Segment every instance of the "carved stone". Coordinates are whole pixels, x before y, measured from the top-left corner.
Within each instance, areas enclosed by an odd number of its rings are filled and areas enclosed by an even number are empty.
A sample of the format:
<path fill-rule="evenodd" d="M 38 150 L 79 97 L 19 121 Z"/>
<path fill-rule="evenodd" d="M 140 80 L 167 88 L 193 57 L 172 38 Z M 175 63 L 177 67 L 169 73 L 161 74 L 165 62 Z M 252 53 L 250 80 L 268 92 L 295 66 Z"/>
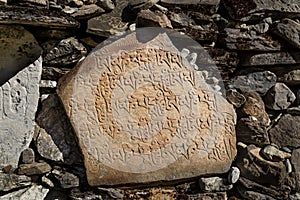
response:
<path fill-rule="evenodd" d="M 221 173 L 228 171 L 236 153 L 235 123 L 236 117 L 232 106 L 206 83 L 200 72 L 194 70 L 188 62 L 173 45 L 166 33 L 159 34 L 153 39 L 145 43 L 138 42 L 139 33 L 132 33 L 102 48 L 97 48 L 82 63 L 60 80 L 58 88 L 58 93 L 63 103 L 79 141 L 80 146 L 83 153 L 88 181 L 90 185 L 109 185 L 131 183 L 144 183 L 164 180 L 169 181 L 194 177 L 204 174 Z"/>
<path fill-rule="evenodd" d="M 33 136 L 35 113 L 37 109 L 39 94 L 39 84 L 42 68 L 41 57 L 32 64 L 25 68 L 12 78 L 6 83 L 0 87 L 0 168 L 9 165 L 16 167 L 18 163 L 21 152 L 27 148 L 28 148 Z"/>

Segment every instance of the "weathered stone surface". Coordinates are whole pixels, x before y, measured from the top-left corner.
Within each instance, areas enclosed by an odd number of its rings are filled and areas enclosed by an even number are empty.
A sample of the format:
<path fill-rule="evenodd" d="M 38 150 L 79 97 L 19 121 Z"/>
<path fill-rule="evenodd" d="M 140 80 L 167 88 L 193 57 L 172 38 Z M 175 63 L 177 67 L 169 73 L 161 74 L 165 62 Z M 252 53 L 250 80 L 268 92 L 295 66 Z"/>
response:
<path fill-rule="evenodd" d="M 138 26 L 136 27 L 157 27 L 168 28 L 172 28 L 171 22 L 170 21 L 166 15 L 160 12 L 154 12 L 150 10 L 143 10 L 138 13 L 136 25 Z"/>
<path fill-rule="evenodd" d="M 258 183 L 265 184 L 275 185 L 279 185 L 282 184 L 285 179 L 287 175 L 286 173 L 286 169 L 285 165 L 281 162 L 273 162 L 266 160 L 265 159 L 261 157 L 260 153 L 259 153 L 261 149 L 254 146 L 254 145 L 250 145 L 245 148 L 241 148 L 238 152 L 238 154 L 236 162 L 236 166 L 240 169 L 241 173 L 241 176 L 249 179 Z"/>
<path fill-rule="evenodd" d="M 98 188 L 98 189 L 101 193 L 104 199 L 107 199 L 105 198 L 110 199 L 108 198 L 117 199 L 123 199 L 124 195 L 122 194 L 120 190 L 111 188 Z M 151 197 L 154 198 L 156 197 Z"/>
<path fill-rule="evenodd" d="M 300 116 L 293 116 L 289 114 L 287 114 L 282 117 L 281 117 L 279 121 L 269 132 L 271 142 L 275 144 L 280 147 L 289 146 L 296 147 L 300 147 L 300 131 L 299 133 L 300 127 Z"/>
<path fill-rule="evenodd" d="M 169 17 L 170 21 L 171 21 L 174 28 L 182 28 L 182 26 L 185 27 L 192 25 L 196 24 L 195 23 L 195 21 L 188 16 L 188 15 L 184 13 L 180 13 L 170 12 Z"/>
<path fill-rule="evenodd" d="M 40 199 L 40 200 L 44 199 L 49 191 L 49 189 L 44 188 L 41 186 L 33 185 L 33 186 L 19 190 L 0 196 L 0 200 L 27 200 L 32 199 L 36 200 Z"/>
<path fill-rule="evenodd" d="M 220 42 L 229 49 L 231 50 L 248 51 L 279 51 L 281 47 L 280 43 L 272 39 L 270 36 L 266 35 L 259 35 L 254 31 L 243 31 L 239 29 L 225 28 L 223 34 L 221 35 Z"/>
<path fill-rule="evenodd" d="M 300 69 L 294 69 L 296 70 L 292 70 L 285 73 L 278 77 L 278 80 L 285 83 L 289 85 L 300 85 Z"/>
<path fill-rule="evenodd" d="M 268 145 L 264 147 L 261 151 L 262 155 L 267 159 L 271 161 L 278 162 L 278 161 L 282 161 L 291 157 L 291 154 L 280 150 L 273 145 Z"/>
<path fill-rule="evenodd" d="M 86 49 L 78 40 L 73 37 L 62 40 L 58 43 L 49 53 L 45 55 L 44 59 L 44 63 L 47 65 L 52 65 L 61 66 L 59 67 L 65 66 L 76 63 L 87 54 L 87 50 Z"/>
<path fill-rule="evenodd" d="M 35 162 L 35 154 L 33 150 L 34 149 L 28 148 L 26 149 L 22 152 L 21 159 L 21 161 L 26 164 L 30 164 L 34 162 Z"/>
<path fill-rule="evenodd" d="M 203 193 L 188 195 L 186 195 L 189 200 L 211 200 L 209 199 L 218 200 L 225 200 L 229 199 L 227 197 L 227 193 L 225 192 L 215 192 L 213 193 Z"/>
<path fill-rule="evenodd" d="M 61 187 L 65 189 L 70 188 L 78 187 L 79 185 L 79 178 L 73 174 L 68 172 L 64 172 L 57 170 L 53 170 L 52 173 L 59 182 Z"/>
<path fill-rule="evenodd" d="M 158 0 L 129 0 L 129 5 L 132 10 L 136 12 L 140 11 L 141 10 L 145 10 L 149 9 L 155 4 L 160 1 Z"/>
<path fill-rule="evenodd" d="M 225 191 L 229 190 L 233 188 L 233 185 L 227 183 L 227 180 L 219 177 L 211 177 L 209 178 L 200 178 L 199 183 L 201 190 L 205 192 L 212 192 Z"/>
<path fill-rule="evenodd" d="M 200 72 L 194 71 L 190 64 L 172 44 L 166 33 L 158 35 L 149 41 L 144 43 L 137 42 L 136 33 L 132 33 L 102 48 L 98 48 L 70 73 L 60 80 L 58 92 L 77 135 L 85 160 L 88 181 L 90 185 L 108 185 L 130 183 L 140 183 L 164 180 L 174 180 L 196 176 L 209 173 L 223 173 L 229 170 L 231 163 L 235 156 L 235 133 L 234 129 L 235 115 L 233 108 L 225 99 L 214 92 L 211 87 L 206 84 Z M 193 100 L 193 105 L 178 102 L 180 97 L 185 102 Z M 172 74 L 174 82 L 167 78 Z M 214 120 L 207 116 L 215 116 Z M 182 74 L 185 78 L 181 79 Z"/>
<path fill-rule="evenodd" d="M 99 0 L 95 3 L 100 6 L 106 10 L 110 11 L 114 9 L 115 8 L 115 4 L 113 3 L 116 1 L 108 0 Z"/>
<path fill-rule="evenodd" d="M 31 64 L 39 58 L 42 52 L 41 48 L 38 44 L 33 35 L 21 26 L 4 25 L 0 25 L 0 44 L 1 42 L 0 49 L 0 86 L 7 81 L 21 70 Z"/>
<path fill-rule="evenodd" d="M 276 83 L 267 93 L 264 98 L 265 104 L 267 108 L 274 110 L 284 110 L 288 108 L 296 99 L 296 98 L 293 92 L 283 83 Z"/>
<path fill-rule="evenodd" d="M 6 83 L 0 87 L 0 162 L 0 168 L 10 165 L 16 169 L 21 152 L 27 148 L 28 148 L 33 136 L 35 113 L 38 105 L 39 93 L 38 82 L 39 84 L 42 68 L 42 64 L 41 57 L 32 64 L 22 70 L 15 76 Z"/>
<path fill-rule="evenodd" d="M 57 81 L 49 80 L 41 80 L 39 85 L 40 89 L 40 93 L 43 94 L 48 94 L 55 93 L 55 90 L 57 86 Z"/>
<path fill-rule="evenodd" d="M 242 108 L 242 111 L 247 115 L 261 122 L 266 126 L 269 125 L 270 121 L 269 117 L 265 110 L 265 106 L 263 101 L 259 94 L 257 92 L 251 91 L 244 94 L 246 100 Z"/>
<path fill-rule="evenodd" d="M 292 153 L 291 162 L 296 173 L 300 173 L 300 149 L 294 149 Z"/>
<path fill-rule="evenodd" d="M 300 12 L 299 1 L 297 0 L 274 1 L 252 0 L 250 0 L 246 2 L 242 2 L 238 0 L 225 0 L 223 2 L 225 6 L 229 11 L 233 18 L 234 17 L 239 19 L 244 18 L 244 20 L 253 19 L 261 19 L 265 17 L 266 16 L 271 16 L 274 18 L 278 18 L 284 16 L 291 17 L 295 17 L 300 16 Z"/>
<path fill-rule="evenodd" d="M 79 23 L 62 12 L 58 11 L 55 10 L 51 11 L 47 9 L 39 8 L 40 9 L 26 7 L 10 6 L 0 6 L 0 24 L 15 24 L 28 25 L 41 27 L 46 27 L 50 26 L 53 28 L 57 28 L 78 27 Z"/>
<path fill-rule="evenodd" d="M 128 28 L 128 24 L 127 22 L 123 22 L 122 17 L 123 9 L 128 6 L 128 1 L 126 0 L 117 0 L 117 5 L 115 9 L 111 12 L 106 14 L 101 15 L 101 16 L 90 19 L 88 22 L 87 32 L 93 34 L 101 36 L 108 37 L 113 35 L 122 33 Z"/>
<path fill-rule="evenodd" d="M 47 6 L 48 0 L 21 0 L 17 1 L 18 4 L 22 4 L 34 6 L 45 6 L 43 7 Z"/>
<path fill-rule="evenodd" d="M 77 11 L 70 16 L 75 17 L 73 18 L 81 20 L 84 19 L 89 19 L 93 17 L 95 17 L 105 12 L 105 10 L 98 6 L 94 4 L 90 4 L 92 5 L 84 5 L 77 10 L 79 11 Z"/>
<path fill-rule="evenodd" d="M 239 180 L 240 174 L 240 170 L 236 167 L 231 167 L 230 172 L 229 170 L 227 180 L 229 184 L 233 184 L 237 182 Z"/>
<path fill-rule="evenodd" d="M 229 89 L 231 90 L 227 90 L 226 93 L 227 100 L 233 105 L 238 108 L 242 106 L 246 101 L 246 98 L 240 93 L 234 89 Z"/>
<path fill-rule="evenodd" d="M 286 19 L 282 19 L 281 22 L 280 22 L 275 25 L 275 29 L 272 31 L 284 39 L 292 45 L 300 49 L 300 23 L 297 23 L 297 22 L 290 19 L 284 18 Z"/>
<path fill-rule="evenodd" d="M 160 0 L 160 3 L 164 6 L 169 7 L 167 8 L 173 9 L 176 7 L 180 7 L 184 9 L 193 10 L 197 11 L 201 13 L 209 14 L 213 14 L 217 11 L 219 6 L 220 0 L 179 0 L 181 1 L 175 0 Z"/>
<path fill-rule="evenodd" d="M 276 81 L 277 78 L 275 74 L 269 71 L 264 71 L 260 72 L 254 72 L 243 75 L 239 75 L 233 78 L 231 82 L 232 87 L 238 89 L 243 92 L 255 91 L 262 95 L 264 95 L 271 87 L 275 85 Z"/>
<path fill-rule="evenodd" d="M 0 173 L 0 191 L 10 191 L 10 190 L 22 187 L 31 185 L 31 178 L 23 175 L 8 174 Z"/>
<path fill-rule="evenodd" d="M 267 129 L 267 128 L 261 121 L 252 119 L 249 117 L 247 118 L 241 118 L 238 122 L 236 126 L 236 130 L 237 138 L 238 141 L 248 144 L 254 144 L 258 146 L 263 146 L 270 143 L 269 140 Z"/>
<path fill-rule="evenodd" d="M 40 154 L 46 158 L 54 160 L 62 160 L 61 153 L 62 153 L 64 163 L 69 164 L 82 163 L 82 158 L 77 145 L 74 132 L 67 116 L 61 103 L 58 96 L 54 94 L 50 94 L 44 101 L 43 99 L 41 109 L 37 116 L 36 121 L 39 126 L 46 131 L 47 137 L 51 137 L 50 143 L 53 145 L 38 145 L 39 141 L 36 139 L 37 149 Z M 41 140 L 45 142 L 45 140 Z"/>
<path fill-rule="evenodd" d="M 271 196 L 267 194 L 263 194 L 255 191 L 245 190 L 245 189 L 241 187 L 237 187 L 239 188 L 237 189 L 239 193 L 243 199 L 252 200 L 277 200 Z"/>
<path fill-rule="evenodd" d="M 51 80 L 58 81 L 59 79 L 60 78 L 65 74 L 69 72 L 70 70 L 69 68 L 65 68 L 49 67 L 43 67 L 42 74 L 42 79 L 47 80 Z"/>
<path fill-rule="evenodd" d="M 20 164 L 18 170 L 18 174 L 24 175 L 23 174 L 30 176 L 30 175 L 34 175 L 43 174 L 49 172 L 51 170 L 51 166 L 45 162 L 40 162 L 42 163 L 23 164 Z"/>
<path fill-rule="evenodd" d="M 101 195 L 97 193 L 92 191 L 88 191 L 82 192 L 80 191 L 76 188 L 71 190 L 71 194 L 69 196 L 70 199 L 73 200 L 84 200 L 89 199 L 93 200 L 94 199 L 101 200 L 103 199 Z"/>
<path fill-rule="evenodd" d="M 284 65 L 299 64 L 300 62 L 300 52 L 298 51 L 294 51 L 292 52 L 275 52 L 255 54 L 247 54 L 241 55 L 240 61 L 240 65 L 243 66 L 261 66 L 280 65 Z"/>

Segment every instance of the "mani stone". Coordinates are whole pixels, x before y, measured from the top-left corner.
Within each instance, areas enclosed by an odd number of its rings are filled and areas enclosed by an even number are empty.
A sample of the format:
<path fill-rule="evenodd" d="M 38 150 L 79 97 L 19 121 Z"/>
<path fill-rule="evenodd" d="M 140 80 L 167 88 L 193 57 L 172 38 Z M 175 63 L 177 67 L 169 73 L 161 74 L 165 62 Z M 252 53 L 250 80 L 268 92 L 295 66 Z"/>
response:
<path fill-rule="evenodd" d="M 41 75 L 42 67 L 42 59 L 40 58 L 30 65 L 22 70 L 15 76 L 6 83 L 0 87 L 0 168 L 10 165 L 16 169 L 20 155 L 29 145 L 32 139 L 34 131 L 34 125 L 35 113 L 37 109 L 39 97 L 39 87 L 38 87 Z"/>
<path fill-rule="evenodd" d="M 29 199 L 36 200 L 40 200 L 45 199 L 49 191 L 50 190 L 43 187 L 44 186 L 36 185 L 32 185 L 32 186 L 28 188 L 24 188 L 4 195 L 2 196 L 0 196 L 0 200 L 25 200 Z"/>
<path fill-rule="evenodd" d="M 58 86 L 58 93 L 63 103 L 79 141 L 84 158 L 88 183 L 93 186 L 102 185 L 110 185 L 132 183 L 144 183 L 164 180 L 169 181 L 194 177 L 205 174 L 224 173 L 228 171 L 236 154 L 235 123 L 236 117 L 232 106 L 221 96 L 215 92 L 204 80 L 201 72 L 194 70 L 190 64 L 172 43 L 167 33 L 161 33 L 147 42 L 142 43 L 137 40 L 140 35 L 134 32 L 101 48 L 97 47 L 84 61 L 61 79 Z"/>

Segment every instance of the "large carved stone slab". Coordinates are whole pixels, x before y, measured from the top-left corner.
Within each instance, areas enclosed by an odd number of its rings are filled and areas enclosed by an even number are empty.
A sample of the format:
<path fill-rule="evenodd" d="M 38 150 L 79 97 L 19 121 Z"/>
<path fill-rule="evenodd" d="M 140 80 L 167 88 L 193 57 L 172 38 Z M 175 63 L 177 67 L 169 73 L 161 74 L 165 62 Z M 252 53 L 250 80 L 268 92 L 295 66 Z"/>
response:
<path fill-rule="evenodd" d="M 39 84 L 42 68 L 42 60 L 41 57 L 32 64 L 25 68 L 3 85 L 0 88 L 0 168 L 9 165 L 16 168 L 18 163 L 21 152 L 27 148 L 28 148 L 33 136 L 35 113 L 37 109 L 39 94 Z"/>
<path fill-rule="evenodd" d="M 227 172 L 236 154 L 235 140 L 235 114 L 231 105 L 221 96 L 212 90 L 210 86 L 206 84 L 199 71 L 195 71 L 186 60 L 173 45 L 166 33 L 159 34 L 154 38 L 144 43 L 138 42 L 136 33 L 132 33 L 106 46 L 96 48 L 81 64 L 60 80 L 58 92 L 77 135 L 81 149 L 83 153 L 88 181 L 90 185 L 109 185 L 131 183 L 142 183 L 165 180 L 169 181 L 194 177 L 205 174 L 222 173 Z"/>

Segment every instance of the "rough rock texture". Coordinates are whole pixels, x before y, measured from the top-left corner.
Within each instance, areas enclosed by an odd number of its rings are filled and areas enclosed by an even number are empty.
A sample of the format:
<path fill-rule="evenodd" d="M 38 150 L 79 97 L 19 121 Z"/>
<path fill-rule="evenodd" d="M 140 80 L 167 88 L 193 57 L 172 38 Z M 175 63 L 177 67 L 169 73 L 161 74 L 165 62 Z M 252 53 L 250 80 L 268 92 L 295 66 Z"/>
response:
<path fill-rule="evenodd" d="M 158 2 L 160 1 L 158 0 L 129 0 L 129 5 L 132 10 L 136 12 L 141 10 L 145 10 L 149 9 Z"/>
<path fill-rule="evenodd" d="M 143 10 L 138 14 L 137 19 L 137 24 L 136 22 L 137 27 L 157 27 L 168 28 L 172 28 L 171 22 L 170 21 L 165 14 L 164 14 L 160 12 L 156 12 L 156 13 L 149 10 Z"/>
<path fill-rule="evenodd" d="M 68 172 L 62 172 L 58 170 L 53 170 L 52 173 L 54 176 L 59 182 L 61 187 L 65 189 L 70 188 L 78 187 L 79 185 L 79 178 L 73 174 Z"/>
<path fill-rule="evenodd" d="M 266 107 L 273 110 L 283 110 L 288 108 L 296 99 L 296 98 L 293 92 L 283 83 L 276 83 L 266 94 L 264 99 Z"/>
<path fill-rule="evenodd" d="M 98 6 L 94 4 L 90 4 L 92 5 L 85 5 L 79 8 L 78 11 L 77 11 L 70 16 L 74 17 L 76 19 L 81 20 L 85 19 L 83 20 L 89 19 L 105 12 L 105 10 Z"/>
<path fill-rule="evenodd" d="M 212 177 L 208 178 L 200 178 L 199 183 L 201 190 L 205 192 L 211 192 L 222 191 L 226 191 L 232 189 L 233 185 L 226 183 L 226 179 L 225 179 L 218 177 Z"/>
<path fill-rule="evenodd" d="M 167 34 L 161 34 L 145 43 L 140 43 L 135 38 L 140 36 L 133 33 L 123 38 L 95 51 L 87 57 L 84 62 L 60 81 L 58 92 L 77 135 L 81 149 L 84 155 L 87 178 L 90 185 L 107 185 L 129 183 L 141 183 L 165 180 L 173 180 L 187 178 L 209 173 L 223 173 L 228 170 L 235 155 L 235 137 L 234 130 L 235 116 L 232 106 L 221 96 L 215 93 L 205 82 L 202 75 L 194 70 L 186 59 L 179 61 L 180 52 L 172 45 Z M 193 99 L 193 105 L 178 104 L 179 99 Z M 166 55 L 166 51 L 173 57 L 172 61 L 162 55 Z M 171 73 L 176 83 L 162 77 L 169 77 Z M 212 112 L 216 119 L 209 119 L 207 114 Z M 191 74 L 184 79 L 180 79 L 181 74 Z M 142 62 L 140 61 L 135 62 L 141 56 L 147 59 Z M 120 50 L 126 51 L 121 57 Z M 164 96 L 165 100 L 161 99 L 160 95 Z M 154 46 L 161 47 L 153 50 Z M 131 78 L 134 82 L 128 82 Z"/>
<path fill-rule="evenodd" d="M 22 153 L 21 157 L 21 161 L 26 164 L 30 164 L 34 162 L 35 160 L 35 154 L 33 149 L 29 148 L 25 149 Z"/>
<path fill-rule="evenodd" d="M 0 200 L 26 200 L 31 199 L 33 200 L 44 199 L 49 191 L 49 189 L 44 188 L 41 186 L 33 185 L 33 186 L 19 190 L 0 196 Z"/>
<path fill-rule="evenodd" d="M 294 149 L 292 153 L 291 161 L 296 173 L 300 173 L 300 149 Z"/>
<path fill-rule="evenodd" d="M 13 189 L 20 188 L 26 186 L 28 186 L 32 184 L 31 182 L 31 178 L 23 175 L 8 174 L 0 173 L 0 190 L 3 191 L 9 191 Z"/>
<path fill-rule="evenodd" d="M 42 68 L 41 57 L 32 64 L 22 70 L 5 84 L 0 87 L 0 162 L 0 168 L 5 166 L 10 165 L 16 168 L 18 163 L 21 152 L 28 147 L 33 137 L 35 113 L 37 109 L 39 94 L 38 84 L 40 80 Z"/>
<path fill-rule="evenodd" d="M 50 171 L 51 170 L 51 166 L 45 162 L 40 162 L 42 163 L 38 163 L 24 164 L 19 165 L 18 171 L 18 175 L 19 174 L 23 175 L 24 174 L 29 176 L 32 175 L 44 174 Z"/>
<path fill-rule="evenodd" d="M 21 70 L 31 64 L 41 56 L 42 50 L 35 39 L 33 35 L 21 26 L 4 25 L 0 25 L 0 44 L 1 42 L 0 49 L 0 86 L 7 81 Z"/>
<path fill-rule="evenodd" d="M 288 85 L 300 85 L 300 69 L 296 69 L 294 70 L 293 70 L 283 73 L 278 79 L 283 82 L 287 84 Z"/>
<path fill-rule="evenodd" d="M 261 151 L 262 155 L 268 160 L 276 162 L 280 161 L 284 161 L 286 159 L 291 158 L 291 154 L 280 150 L 276 147 L 273 145 L 268 145 L 264 147 Z"/>
<path fill-rule="evenodd" d="M 231 90 L 227 90 L 226 95 L 228 101 L 233 105 L 238 108 L 242 106 L 246 101 L 246 100 L 245 96 L 240 93 L 237 90 L 233 89 L 229 89 Z"/>
<path fill-rule="evenodd" d="M 275 143 L 276 145 L 280 147 L 289 146 L 296 147 L 300 147 L 300 131 L 299 133 L 300 127 L 300 116 L 293 116 L 289 114 L 287 114 L 280 118 L 280 119 L 277 125 L 276 125 L 269 131 L 270 137 L 271 142 Z"/>

